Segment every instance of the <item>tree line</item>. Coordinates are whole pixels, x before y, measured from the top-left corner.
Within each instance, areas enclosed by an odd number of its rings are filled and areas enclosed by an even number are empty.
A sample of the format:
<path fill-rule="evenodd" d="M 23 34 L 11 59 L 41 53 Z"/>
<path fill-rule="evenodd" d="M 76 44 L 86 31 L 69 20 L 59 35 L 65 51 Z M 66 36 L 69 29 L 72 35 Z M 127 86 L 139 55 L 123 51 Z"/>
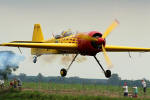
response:
<path fill-rule="evenodd" d="M 129 86 L 142 86 L 141 81 L 142 80 L 144 79 L 138 80 L 122 80 L 119 76 L 118 74 L 112 74 L 112 76 L 108 79 L 89 79 L 77 77 L 66 77 L 54 76 L 56 77 L 49 76 L 45 76 L 40 73 L 36 76 L 27 76 L 26 74 L 22 73 L 18 74 L 20 75 L 12 75 L 12 74 L 7 76 L 7 80 L 13 80 L 14 78 L 18 78 L 23 82 L 49 82 L 56 83 L 71 84 L 88 84 L 103 85 L 108 85 L 119 86 L 123 86 L 125 81 L 128 85 Z M 0 75 L 0 79 L 5 78 L 6 78 L 6 75 Z M 150 81 L 145 79 L 146 83 L 147 81 L 147 86 L 149 86 L 150 82 Z"/>

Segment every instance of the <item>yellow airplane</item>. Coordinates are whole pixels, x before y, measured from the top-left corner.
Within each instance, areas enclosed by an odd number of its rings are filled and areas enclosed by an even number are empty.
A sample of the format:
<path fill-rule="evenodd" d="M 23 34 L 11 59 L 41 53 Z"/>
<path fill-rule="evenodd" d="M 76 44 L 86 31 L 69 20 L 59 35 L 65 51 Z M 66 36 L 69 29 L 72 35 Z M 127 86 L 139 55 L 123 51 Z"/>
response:
<path fill-rule="evenodd" d="M 108 67 L 111 67 L 112 65 L 112 64 L 106 52 L 106 51 L 111 52 L 130 52 L 130 51 L 134 52 L 138 52 L 143 51 L 141 52 L 146 52 L 150 51 L 150 48 L 129 47 L 124 46 L 120 46 L 106 45 L 106 41 L 105 39 L 109 34 L 119 23 L 116 19 L 107 29 L 103 34 L 97 31 L 93 31 L 85 33 L 79 33 L 73 34 L 70 30 L 62 32 L 62 34 L 61 35 L 57 35 L 48 40 L 44 40 L 44 39 L 40 24 L 35 24 L 33 34 L 32 41 L 13 41 L 8 43 L 4 43 L 0 44 L 0 46 L 20 47 L 32 48 L 31 49 L 31 54 L 34 55 L 35 55 L 33 61 L 35 64 L 37 60 L 37 57 L 42 55 L 45 54 L 75 54 L 74 58 L 73 59 L 67 69 L 63 68 L 60 71 L 61 76 L 63 77 L 67 75 L 67 72 L 72 64 L 75 60 L 78 55 L 79 54 L 85 56 L 85 55 L 89 56 L 93 56 L 103 71 L 105 75 L 107 78 L 111 77 L 111 71 L 109 70 L 104 70 L 104 69 L 97 58 L 96 59 L 96 54 L 100 52 L 103 52 L 104 56 L 105 59 Z"/>

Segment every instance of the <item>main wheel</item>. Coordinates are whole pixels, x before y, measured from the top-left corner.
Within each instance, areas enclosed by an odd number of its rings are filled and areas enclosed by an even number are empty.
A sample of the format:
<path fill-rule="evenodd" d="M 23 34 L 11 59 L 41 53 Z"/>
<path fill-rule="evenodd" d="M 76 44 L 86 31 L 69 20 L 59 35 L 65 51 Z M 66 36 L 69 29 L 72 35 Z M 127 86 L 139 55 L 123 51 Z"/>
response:
<path fill-rule="evenodd" d="M 60 70 L 60 73 L 62 77 L 65 77 L 67 74 L 67 70 L 63 68 L 63 69 Z"/>
<path fill-rule="evenodd" d="M 111 76 L 111 71 L 110 70 L 106 70 L 105 75 L 105 77 L 110 78 Z"/>

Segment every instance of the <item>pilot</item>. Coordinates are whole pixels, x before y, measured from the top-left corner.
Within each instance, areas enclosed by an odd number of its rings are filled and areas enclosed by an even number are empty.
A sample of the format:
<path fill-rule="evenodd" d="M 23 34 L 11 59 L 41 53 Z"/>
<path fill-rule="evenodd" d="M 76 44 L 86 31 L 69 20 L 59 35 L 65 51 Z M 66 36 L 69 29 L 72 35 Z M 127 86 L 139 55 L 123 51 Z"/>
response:
<path fill-rule="evenodd" d="M 64 31 L 60 34 L 64 37 L 72 35 L 72 33 L 71 29 L 66 30 L 68 31 Z"/>
<path fill-rule="evenodd" d="M 61 35 L 57 35 L 56 34 L 55 39 L 60 39 L 60 38 L 69 36 L 73 34 L 71 30 L 71 29 L 66 30 L 68 31 L 62 31 Z"/>

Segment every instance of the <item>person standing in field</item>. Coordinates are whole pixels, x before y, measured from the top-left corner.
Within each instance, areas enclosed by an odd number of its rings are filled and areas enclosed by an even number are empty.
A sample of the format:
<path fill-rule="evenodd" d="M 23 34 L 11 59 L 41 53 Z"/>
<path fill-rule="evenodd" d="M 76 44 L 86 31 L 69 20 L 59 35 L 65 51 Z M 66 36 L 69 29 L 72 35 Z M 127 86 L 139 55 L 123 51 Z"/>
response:
<path fill-rule="evenodd" d="M 18 82 L 17 86 L 19 89 L 20 91 L 22 88 L 22 82 L 19 78 L 17 81 L 17 84 Z"/>
<path fill-rule="evenodd" d="M 143 91 L 145 95 L 146 93 L 146 86 L 147 88 L 145 80 L 142 80 Z"/>
<path fill-rule="evenodd" d="M 4 80 L 0 80 L 0 85 L 1 89 L 4 88 Z"/>
<path fill-rule="evenodd" d="M 12 81 L 11 80 L 9 86 L 10 84 L 10 88 L 13 88 L 14 86 L 14 82 Z"/>
<path fill-rule="evenodd" d="M 128 96 L 128 87 L 126 82 L 125 82 L 123 87 L 124 91 L 124 96 Z"/>
<path fill-rule="evenodd" d="M 133 89 L 134 89 L 133 92 L 133 97 L 137 98 L 138 94 L 138 90 L 137 86 L 134 86 Z"/>
<path fill-rule="evenodd" d="M 14 88 L 17 88 L 17 80 L 15 78 L 13 84 Z"/>

